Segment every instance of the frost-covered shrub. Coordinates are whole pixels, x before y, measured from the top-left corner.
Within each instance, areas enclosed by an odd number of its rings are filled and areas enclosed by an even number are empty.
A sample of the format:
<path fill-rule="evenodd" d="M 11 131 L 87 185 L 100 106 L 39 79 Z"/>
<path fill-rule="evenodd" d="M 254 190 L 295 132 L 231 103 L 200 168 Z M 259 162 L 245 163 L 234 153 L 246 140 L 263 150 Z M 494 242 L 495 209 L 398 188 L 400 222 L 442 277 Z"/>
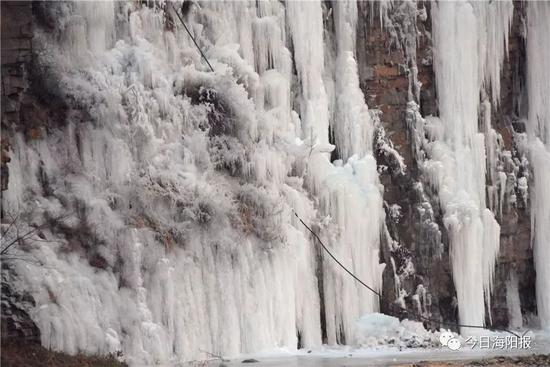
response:
<path fill-rule="evenodd" d="M 224 224 L 228 217 L 228 213 L 233 212 L 233 205 L 229 194 L 225 192 L 225 188 L 211 183 L 208 177 L 202 178 L 195 177 L 191 180 L 178 177 L 165 176 L 152 180 L 144 179 L 142 182 L 143 186 L 133 198 L 132 212 L 147 216 L 147 225 L 160 232 L 164 232 L 172 228 L 185 232 L 189 231 L 193 225 L 205 226 L 215 222 L 219 224 Z"/>
<path fill-rule="evenodd" d="M 376 129 L 374 138 L 375 142 L 375 148 L 376 154 L 378 158 L 383 164 L 389 168 L 391 174 L 394 175 L 404 174 L 406 167 L 403 157 L 399 153 L 395 148 L 392 141 L 386 136 L 385 130 L 381 125 Z"/>
<path fill-rule="evenodd" d="M 247 184 L 242 186 L 237 194 L 238 216 L 236 221 L 241 230 L 246 233 L 250 233 L 267 242 L 280 241 L 284 240 L 282 225 L 282 214 L 284 207 L 277 194 L 261 187 L 256 187 L 250 184 Z"/>
<path fill-rule="evenodd" d="M 207 131 L 210 136 L 228 135 L 232 135 L 236 134 L 236 124 L 235 117 L 230 108 L 217 91 L 216 89 L 201 86 L 197 89 L 193 90 L 188 90 L 186 93 L 191 99 L 193 103 L 204 105 L 208 107 L 208 113 L 207 120 L 200 123 L 198 127 L 202 130 Z"/>
<path fill-rule="evenodd" d="M 190 204 L 186 211 L 186 213 L 191 220 L 200 225 L 205 226 L 209 224 L 222 215 L 218 209 L 215 202 L 209 197 L 204 196 L 197 198 L 197 200 Z"/>
<path fill-rule="evenodd" d="M 228 136 L 215 136 L 210 139 L 210 145 L 209 150 L 214 167 L 219 170 L 227 170 L 231 175 L 235 175 L 242 173 L 243 167 L 246 157 L 246 151 L 244 145 L 235 138 Z"/>
<path fill-rule="evenodd" d="M 238 84 L 230 68 L 215 74 L 200 72 L 191 67 L 185 67 L 183 77 L 176 79 L 174 89 L 187 96 L 193 104 L 201 104 L 209 107 L 208 120 L 200 122 L 198 128 L 207 129 L 211 136 L 224 134 L 234 136 L 245 144 L 250 144 L 257 139 L 257 118 L 254 103 L 249 97 L 248 92 L 242 84 Z"/>

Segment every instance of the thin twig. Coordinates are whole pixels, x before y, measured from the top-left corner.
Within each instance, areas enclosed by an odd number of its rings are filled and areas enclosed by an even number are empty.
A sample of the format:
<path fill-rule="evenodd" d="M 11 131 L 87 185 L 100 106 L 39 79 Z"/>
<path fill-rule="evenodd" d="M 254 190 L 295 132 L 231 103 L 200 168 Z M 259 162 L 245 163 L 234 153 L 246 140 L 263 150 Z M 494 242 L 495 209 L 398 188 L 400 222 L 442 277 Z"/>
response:
<path fill-rule="evenodd" d="M 224 358 L 222 356 L 215 354 L 211 352 L 200 349 L 199 350 L 199 351 L 217 359 L 224 360 Z"/>
<path fill-rule="evenodd" d="M 24 235 L 19 235 L 19 229 L 16 225 L 16 237 L 10 242 L 6 245 L 3 245 L 1 250 L 0 255 L 6 254 L 9 249 L 15 245 L 29 238 L 50 224 L 48 221 L 28 231 Z M 54 219 L 55 222 L 59 222 L 69 217 L 70 213 L 65 215 Z M 50 242 L 42 239 L 34 241 L 39 241 Z M 4 236 L 1 238 L 4 239 Z"/>

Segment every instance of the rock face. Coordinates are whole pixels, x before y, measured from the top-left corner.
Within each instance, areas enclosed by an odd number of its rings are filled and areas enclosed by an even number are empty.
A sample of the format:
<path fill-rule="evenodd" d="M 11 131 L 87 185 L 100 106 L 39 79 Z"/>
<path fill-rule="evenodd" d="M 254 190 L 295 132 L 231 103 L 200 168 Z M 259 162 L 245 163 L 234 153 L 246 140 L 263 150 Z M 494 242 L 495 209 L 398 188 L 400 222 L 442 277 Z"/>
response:
<path fill-rule="evenodd" d="M 359 48 L 359 62 L 362 85 L 369 107 L 381 109 L 380 118 L 389 140 L 402 157 L 407 168 L 405 172 L 395 169 L 382 153 L 378 155 L 378 164 L 390 168 L 381 171 L 381 180 L 384 185 L 384 198 L 387 210 L 387 226 L 391 237 L 388 241 L 396 241 L 400 246 L 391 253 L 395 262 L 395 271 L 406 295 L 404 299 L 409 309 L 415 309 L 412 298 L 416 293 L 419 285 L 428 290 L 430 312 L 435 319 L 455 320 L 452 308 L 453 287 L 449 264 L 445 256 L 441 257 L 441 222 L 431 208 L 436 205 L 428 198 L 419 184 L 420 179 L 414 156 L 414 150 L 410 135 L 408 117 L 408 102 L 412 100 L 419 104 L 423 116 L 437 114 L 432 60 L 430 2 L 418 2 L 418 4 L 404 3 L 390 9 L 379 9 L 385 14 L 383 18 L 365 19 L 360 24 L 359 42 L 365 45 Z M 395 277 L 389 266 L 384 273 L 385 291 L 398 298 L 393 289 Z M 399 206 L 400 214 L 397 219 L 389 211 L 395 205 Z M 390 254 L 386 254 L 385 261 L 391 263 Z M 361 3 L 365 8 L 367 3 Z"/>
<path fill-rule="evenodd" d="M 28 66 L 31 60 L 32 48 L 31 43 L 33 34 L 32 25 L 32 7 L 31 2 L 2 2 L 1 47 L 1 65 L 2 87 L 1 95 L 2 107 L 2 130 L 20 123 L 21 105 L 24 94 L 28 87 Z M 1 189 L 6 191 L 9 175 L 7 165 L 9 161 L 9 142 L 6 137 L 2 137 L 1 170 Z"/>
<path fill-rule="evenodd" d="M 493 322 L 498 325 L 508 325 L 509 312 L 506 300 L 506 285 L 516 273 L 518 278 L 522 315 L 531 315 L 536 313 L 535 285 L 535 275 L 531 242 L 531 226 L 529 198 L 522 199 L 522 193 L 517 188 L 513 188 L 507 195 L 515 195 L 519 199 L 515 205 L 505 205 L 499 220 L 501 225 L 500 252 L 495 275 L 495 291 L 493 295 Z M 504 149 L 510 151 L 515 159 L 521 160 L 521 154 L 514 138 L 516 134 L 525 132 L 525 127 L 522 118 L 527 112 L 525 89 L 525 41 L 524 26 L 526 21 L 525 16 L 525 3 L 518 1 L 514 1 L 514 16 L 511 28 L 508 58 L 505 61 L 501 77 L 501 102 L 498 109 L 492 111 L 492 120 L 496 129 L 502 136 Z M 514 165 L 506 165 L 507 179 L 513 182 L 518 178 L 525 176 L 524 167 L 520 167 L 520 172 L 514 172 Z"/>
<path fill-rule="evenodd" d="M 1 57 L 2 71 L 2 118 L 6 124 L 19 122 L 19 118 L 21 99 L 28 86 L 27 76 L 29 72 L 27 66 L 31 60 L 32 52 L 33 22 L 32 15 L 32 3 L 28 2 L 8 2 L 2 2 L 2 16 L 1 35 L 2 43 L 1 47 L 2 53 Z"/>
<path fill-rule="evenodd" d="M 10 342 L 14 341 L 20 343 L 36 344 L 40 343 L 40 331 L 31 319 L 27 311 L 35 306 L 34 300 L 27 294 L 21 294 L 13 289 L 10 284 L 12 280 L 7 278 L 10 276 L 3 271 L 2 278 L 1 307 L 1 337 L 3 342 L 9 340 Z"/>
<path fill-rule="evenodd" d="M 412 298 L 420 284 L 428 291 L 432 317 L 457 323 L 454 289 L 448 258 L 448 241 L 436 202 L 423 192 L 418 184 L 422 181 L 414 157 L 414 149 L 407 120 L 408 103 L 411 99 L 418 104 L 421 116 L 438 115 L 432 58 L 430 2 L 418 1 L 415 7 L 405 2 L 389 9 L 380 9 L 381 18 L 366 9 L 371 6 L 363 2 L 363 21 L 359 22 L 358 43 L 358 56 L 362 87 L 369 107 L 381 109 L 380 117 L 387 136 L 404 160 L 408 170 L 404 173 L 392 168 L 383 155 L 378 155 L 378 164 L 391 167 L 381 173 L 387 212 L 394 205 L 400 205 L 399 221 L 392 221 L 392 215 L 387 215 L 388 229 L 392 239 L 400 244 L 399 250 L 392 252 L 396 265 L 397 274 L 407 295 L 405 299 L 410 309 L 414 307 Z M 498 218 L 501 229 L 500 254 L 497 263 L 494 291 L 491 300 L 491 315 L 487 314 L 486 323 L 502 327 L 508 326 L 509 312 L 506 301 L 506 285 L 512 273 L 518 274 L 522 314 L 528 315 L 536 312 L 532 250 L 530 244 L 530 225 L 529 202 L 524 200 L 517 187 L 517 180 L 525 175 L 522 167 L 518 171 L 517 162 L 523 160 L 514 139 L 515 134 L 526 131 L 520 117 L 526 114 L 524 83 L 525 44 L 523 30 L 525 19 L 525 4 L 515 0 L 513 21 L 511 26 L 508 56 L 505 61 L 501 75 L 501 89 L 500 104 L 491 111 L 493 126 L 502 137 L 502 149 L 510 152 L 516 163 L 504 163 L 508 190 L 502 211 Z M 388 266 L 384 274 L 384 290 L 392 296 L 396 293 L 393 288 L 395 277 Z M 413 263 L 416 271 L 412 275 L 404 274 L 409 260 Z M 439 239 L 443 245 L 442 254 L 437 247 Z M 517 196 L 517 202 L 510 202 L 510 196 Z M 427 214 L 426 210 L 435 212 L 435 216 Z M 389 263 L 387 252 L 384 260 Z"/>
<path fill-rule="evenodd" d="M 419 313 L 434 320 L 429 326 L 436 329 L 443 321 L 448 329 L 458 322 L 456 294 L 450 260 L 449 238 L 437 196 L 428 186 L 419 165 L 414 138 L 416 119 L 439 115 L 433 66 L 431 2 L 396 1 L 391 4 L 359 1 L 357 5 L 356 54 L 359 84 L 369 109 L 377 122 L 373 145 L 380 182 L 383 186 L 385 222 L 381 231 L 380 261 L 386 264 L 382 275 L 384 300 L 379 304 L 382 312 L 402 317 L 417 318 Z M 486 323 L 497 327 L 517 326 L 536 314 L 535 275 L 531 245 L 530 205 L 527 185 L 530 167 L 519 146 L 525 129 L 522 119 L 526 115 L 525 75 L 525 3 L 515 0 L 507 54 L 501 74 L 500 104 L 479 114 L 480 131 L 487 123 L 486 118 L 490 116 L 492 125 L 499 135 L 494 164 L 499 167 L 498 174 L 487 173 L 487 202 L 500 225 L 500 248 Z M 41 141 L 70 118 L 82 124 L 93 124 L 89 108 L 68 107 L 56 91 L 58 80 L 51 81 L 49 73 L 33 61 L 33 30 L 38 23 L 43 33 L 53 32 L 56 17 L 32 2 L 2 2 L 2 128 L 5 133 L 2 137 L 1 187 L 4 192 L 9 184 L 10 140 L 19 132 L 27 141 Z M 3 269 L 2 288 L 2 338 L 21 337 L 35 343 L 41 334 L 27 312 L 36 305 L 32 297 L 16 292 Z M 93 271 L 110 270 L 123 273 L 120 258 L 110 258 L 97 249 L 106 243 L 83 223 L 70 229 L 54 228 L 68 239 L 63 251 L 83 254 Z M 238 141 L 238 133 L 225 129 L 230 108 L 219 96 L 194 85 L 198 91 L 181 91 L 191 95 L 190 104 L 197 105 L 203 103 L 215 106 L 208 113 L 210 127 L 208 139 L 213 139 L 234 133 L 232 140 L 220 141 L 218 148 L 238 156 L 242 147 Z M 123 219 L 138 228 L 151 227 L 164 244 L 167 252 L 181 242 L 188 246 L 188 239 L 155 223 L 155 218 L 147 217 L 130 203 L 129 208 L 136 217 Z M 273 208 L 254 209 L 254 202 L 243 193 L 239 198 L 242 202 L 238 222 L 250 236 L 266 236 L 263 223 L 253 221 Z M 327 339 L 323 276 L 324 264 L 316 264 L 319 284 L 321 319 L 321 339 Z M 206 228 L 217 208 L 211 205 L 199 207 L 192 215 Z M 233 162 L 217 167 L 233 179 L 247 169 L 238 164 Z M 334 28 L 334 9 L 326 4 L 322 14 L 325 28 Z M 121 102 L 131 119 L 144 111 L 129 111 L 136 92 L 128 93 Z M 110 210 L 127 204 L 114 195 L 109 203 Z M 46 178 L 40 177 L 44 196 L 53 195 Z M 83 154 L 81 131 L 74 135 L 79 156 Z M 179 216 L 190 215 L 185 202 L 177 202 Z M 169 185 L 159 181 L 157 191 L 170 190 Z M 161 116 L 168 107 L 160 103 L 155 107 Z M 281 235 L 278 230 L 273 230 L 266 242 Z M 119 289 L 129 286 L 121 273 Z M 299 73 L 293 61 L 292 77 Z M 76 210 L 85 213 L 86 209 L 78 203 Z M 271 55 L 270 64 L 282 62 Z M 8 222 L 2 207 L 2 224 Z M 297 338 L 300 347 L 303 336 L 299 334 Z M 281 82 L 274 77 L 269 83 Z M 123 27 L 131 27 L 128 19 Z M 229 262 L 238 262 L 232 255 Z M 338 342 L 347 341 L 339 335 Z M 259 82 L 251 77 L 251 84 Z M 173 24 L 165 26 L 171 31 Z M 168 13 L 166 19 L 174 19 Z"/>
<path fill-rule="evenodd" d="M 24 101 L 28 96 L 29 81 L 28 77 L 32 54 L 33 19 L 31 2 L 13 2 L 7 1 L 1 3 L 1 67 L 2 85 L 1 98 L 2 102 L 1 119 L 3 133 L 1 145 L 1 191 L 7 190 L 9 175 L 8 164 L 10 160 L 9 154 L 10 144 L 5 132 L 20 126 L 24 107 Z M 40 331 L 31 319 L 27 311 L 35 306 L 34 301 L 28 294 L 22 294 L 12 288 L 11 272 L 4 256 L 2 266 L 1 335 L 2 341 L 7 340 L 33 344 L 40 342 Z M 9 222 L 2 209 L 2 223 Z M 41 124 L 37 120 L 35 124 Z M 4 226 L 2 232 L 4 237 Z"/>

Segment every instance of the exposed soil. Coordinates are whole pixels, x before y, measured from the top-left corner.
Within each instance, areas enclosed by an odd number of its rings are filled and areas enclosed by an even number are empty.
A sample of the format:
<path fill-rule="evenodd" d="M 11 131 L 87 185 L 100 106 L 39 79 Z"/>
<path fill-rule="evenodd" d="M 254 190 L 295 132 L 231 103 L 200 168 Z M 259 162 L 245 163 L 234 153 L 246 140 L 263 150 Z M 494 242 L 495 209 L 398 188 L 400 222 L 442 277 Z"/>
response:
<path fill-rule="evenodd" d="M 536 355 L 516 357 L 495 357 L 481 360 L 463 361 L 443 362 L 439 361 L 429 362 L 420 362 L 416 363 L 399 365 L 399 367 L 454 367 L 458 366 L 469 367 L 485 366 L 494 367 L 509 367 L 513 366 L 536 367 L 550 367 L 550 354 L 546 355 L 540 355 Z"/>
<path fill-rule="evenodd" d="M 74 356 L 70 356 L 66 354 L 51 351 L 37 344 L 33 344 L 2 341 L 0 363 L 1 367 L 96 367 L 124 367 L 128 365 L 120 362 L 113 357 L 103 357 L 79 355 Z"/>

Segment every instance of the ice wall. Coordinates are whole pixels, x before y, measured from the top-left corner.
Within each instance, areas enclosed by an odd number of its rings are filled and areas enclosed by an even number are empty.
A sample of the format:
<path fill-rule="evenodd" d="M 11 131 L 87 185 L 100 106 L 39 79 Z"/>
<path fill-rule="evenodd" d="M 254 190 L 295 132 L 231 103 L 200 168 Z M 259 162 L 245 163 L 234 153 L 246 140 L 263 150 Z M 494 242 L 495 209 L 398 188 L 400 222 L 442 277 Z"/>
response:
<path fill-rule="evenodd" d="M 550 269 L 548 265 L 550 258 L 550 245 L 548 241 L 550 234 L 550 172 L 550 105 L 547 100 L 550 93 L 550 51 L 548 45 L 548 36 L 550 32 L 550 4 L 546 2 L 530 2 L 527 6 L 527 89 L 529 101 L 528 120 L 528 143 L 531 163 L 533 168 L 533 183 L 534 187 L 531 192 L 532 224 L 532 232 L 535 266 L 537 274 L 536 283 L 537 306 L 541 327 L 550 328 Z"/>
<path fill-rule="evenodd" d="M 378 311 L 378 298 L 353 280 L 322 254 L 309 233 L 293 215 L 293 211 L 313 227 L 341 262 L 367 283 L 380 291 L 384 264 L 379 264 L 380 234 L 384 224 L 382 190 L 372 149 L 377 119 L 371 114 L 359 85 L 356 56 L 357 3 L 353 1 L 206 1 L 193 5 L 184 19 L 216 71 L 211 72 L 172 10 L 171 3 L 99 2 L 44 4 L 50 29 L 38 29 L 34 41 L 48 96 L 64 107 L 68 117 L 37 140 L 13 135 L 9 187 L 2 197 L 4 211 L 22 217 L 21 229 L 48 224 L 13 255 L 31 259 L 15 264 L 20 289 L 29 290 L 38 304 L 31 315 L 41 329 L 43 345 L 70 353 L 122 353 L 130 363 L 162 364 L 205 358 L 203 350 L 228 357 L 278 347 L 310 347 L 324 342 L 352 344 L 359 340 L 354 324 L 363 314 Z M 495 218 L 501 210 L 506 178 L 498 169 L 498 135 L 491 125 L 491 111 L 499 106 L 500 72 L 506 52 L 513 6 L 510 1 L 477 2 L 441 1 L 432 5 L 434 58 L 440 117 L 421 117 L 416 103 L 409 102 L 414 117 L 416 159 L 428 185 L 417 185 L 438 198 L 450 238 L 452 266 L 462 324 L 484 324 L 499 243 L 499 227 Z M 539 315 L 545 327 L 550 319 L 549 247 L 542 242 L 549 237 L 549 154 L 548 51 L 544 44 L 548 30 L 548 4 L 528 4 L 528 74 L 530 155 L 534 170 L 533 225 Z M 517 279 L 509 279 L 508 300 L 516 327 L 521 323 Z M 421 313 L 425 292 L 420 286 L 413 298 Z M 378 10 L 386 25 L 391 2 L 383 2 Z M 431 206 L 426 209 L 438 240 L 440 235 Z M 419 93 L 415 84 L 410 98 Z"/>
<path fill-rule="evenodd" d="M 22 217 L 22 226 L 45 226 L 17 252 L 34 260 L 15 264 L 19 287 L 30 292 L 38 304 L 30 314 L 41 330 L 43 345 L 70 353 L 122 353 L 130 363 L 160 364 L 206 358 L 204 351 L 227 356 L 279 347 L 308 347 L 322 343 L 321 318 L 325 318 L 327 342 L 354 342 L 354 323 L 362 314 L 378 310 L 378 298 L 354 282 L 333 263 L 322 259 L 312 238 L 293 215 L 293 211 L 315 228 L 340 260 L 367 283 L 380 290 L 383 264 L 379 264 L 379 235 L 384 216 L 380 184 L 372 151 L 373 124 L 360 91 L 354 56 L 354 29 L 357 16 L 354 2 L 334 4 L 338 27 L 333 36 L 339 50 L 338 73 L 346 74 L 336 96 L 326 94 L 325 81 L 336 77 L 325 70 L 323 17 L 328 14 L 319 1 L 295 2 L 215 2 L 195 4 L 184 19 L 216 71 L 211 73 L 168 3 L 149 7 L 132 2 L 52 3 L 40 9 L 53 22 L 49 30 L 38 29 L 34 41 L 47 90 L 65 109 L 68 118 L 36 141 L 14 134 L 9 186 L 2 199 L 5 212 Z M 329 125 L 334 129 L 343 161 L 330 162 Z"/>
<path fill-rule="evenodd" d="M 357 18 L 357 5 L 355 1 L 336 1 L 331 3 L 328 14 L 332 14 L 335 30 L 331 36 L 333 48 L 327 50 L 334 58 L 325 58 L 329 74 L 327 82 L 333 87 L 329 104 L 332 109 L 330 125 L 339 159 L 332 164 L 326 155 L 319 155 L 310 159 L 308 176 L 311 183 L 311 190 L 319 196 L 321 213 L 332 219 L 335 225 L 327 228 L 327 235 L 335 245 L 335 255 L 362 280 L 381 291 L 383 264 L 379 264 L 380 232 L 384 222 L 382 190 L 378 177 L 376 162 L 372 154 L 374 124 L 360 88 L 355 57 L 355 33 Z M 328 295 L 324 298 L 325 324 L 328 343 L 354 343 L 357 339 L 355 323 L 362 314 L 378 311 L 379 301 L 377 296 L 356 282 L 351 282 L 332 261 L 323 261 L 323 292 Z M 325 40 L 325 45 L 331 44 Z"/>
<path fill-rule="evenodd" d="M 331 125 L 339 157 L 346 160 L 354 154 L 363 156 L 368 150 L 372 150 L 373 132 L 373 124 L 359 84 L 355 51 L 356 30 L 357 24 L 357 5 L 355 1 L 336 1 L 333 5 L 334 24 L 335 28 L 336 58 L 334 68 L 334 96 L 335 100 L 334 113 Z"/>
<path fill-rule="evenodd" d="M 483 325 L 485 321 L 485 302 L 489 303 L 495 261 L 498 253 L 500 228 L 492 212 L 487 208 L 485 174 L 487 153 L 484 134 L 478 129 L 480 98 L 490 84 L 494 101 L 498 100 L 500 70 L 507 41 L 512 12 L 512 2 L 466 2 L 455 1 L 434 3 L 432 12 L 434 53 L 434 68 L 436 77 L 439 111 L 439 118 L 430 118 L 422 129 L 428 132 L 424 147 L 429 158 L 420 165 L 429 182 L 436 192 L 444 213 L 444 224 L 449 234 L 453 278 L 457 293 L 460 322 L 464 324 Z"/>

